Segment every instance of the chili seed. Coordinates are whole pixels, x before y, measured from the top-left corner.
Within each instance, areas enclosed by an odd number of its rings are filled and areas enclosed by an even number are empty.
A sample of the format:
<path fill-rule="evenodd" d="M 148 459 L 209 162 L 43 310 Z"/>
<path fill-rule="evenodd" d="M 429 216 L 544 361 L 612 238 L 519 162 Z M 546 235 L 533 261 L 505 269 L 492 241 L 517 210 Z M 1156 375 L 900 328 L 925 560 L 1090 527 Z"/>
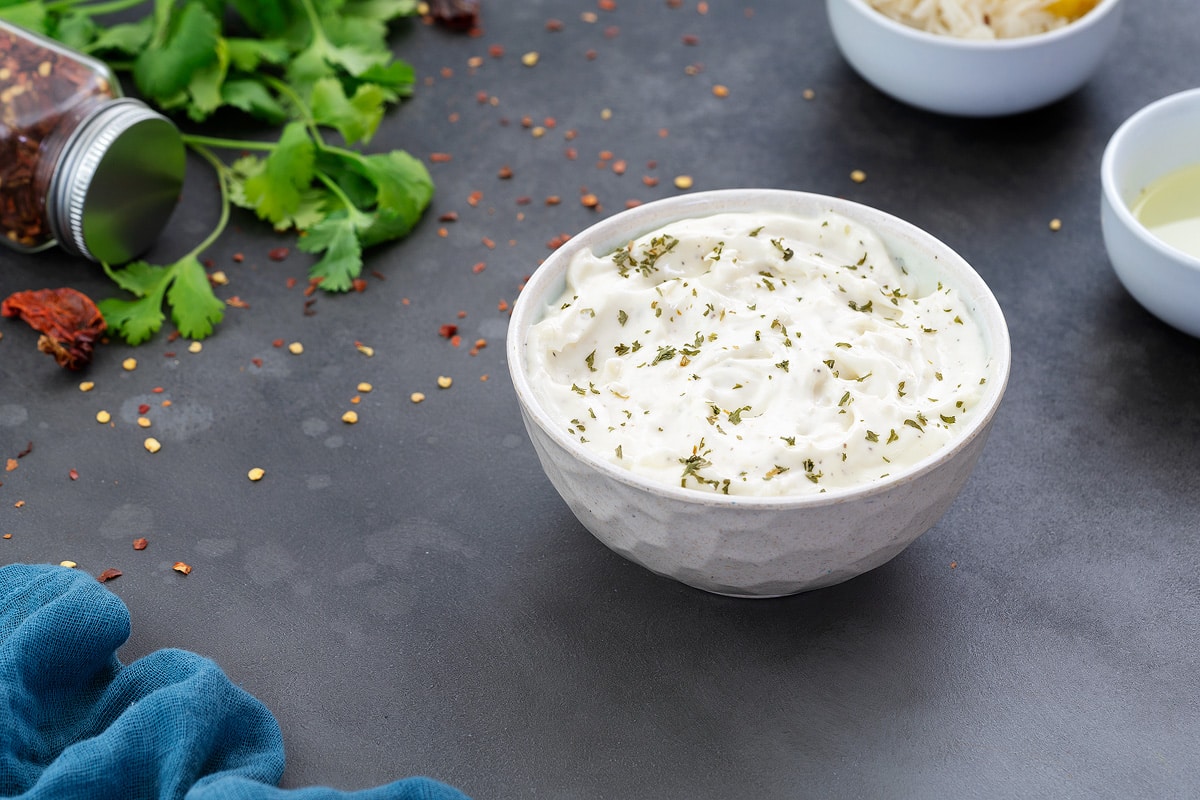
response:
<path fill-rule="evenodd" d="M 425 400 L 425 395 L 420 392 L 415 392 L 410 395 L 410 399 L 412 403 L 420 403 Z"/>
<path fill-rule="evenodd" d="M 452 384 L 452 378 L 447 376 L 439 376 L 436 381 L 439 388 L 444 389 L 449 388 Z"/>
<path fill-rule="evenodd" d="M 84 381 L 79 384 L 79 388 L 81 392 L 88 392 L 92 390 L 95 386 L 94 382 L 90 381 Z"/>
<path fill-rule="evenodd" d="M 1049 226 L 1050 231 L 1059 231 L 1062 227 L 1062 223 L 1061 219 L 1055 218 L 1050 221 Z"/>
<path fill-rule="evenodd" d="M 76 562 L 69 560 L 64 560 L 60 562 L 59 566 L 67 568 L 72 569 L 76 568 L 78 566 Z"/>
<path fill-rule="evenodd" d="M 855 169 L 850 174 L 850 178 L 853 182 L 858 183 L 863 183 L 866 179 L 866 174 L 863 170 Z"/>
<path fill-rule="evenodd" d="M 684 190 L 691 188 L 694 183 L 692 177 L 687 175 L 679 175 L 674 180 L 674 184 L 676 188 Z"/>
<path fill-rule="evenodd" d="M 536 51 L 531 51 L 522 55 L 521 60 L 522 64 L 527 67 L 533 67 L 538 63 L 539 55 Z"/>
<path fill-rule="evenodd" d="M 145 428 L 149 428 L 152 424 L 150 419 L 146 417 L 142 416 L 137 418 L 136 422 L 139 427 Z"/>
<path fill-rule="evenodd" d="M 358 392 L 364 393 L 368 393 L 372 391 L 373 387 L 370 383 L 366 382 L 360 382 L 356 387 Z"/>
<path fill-rule="evenodd" d="M 304 350 L 302 343 L 297 341 L 289 344 L 288 347 L 289 352 L 295 355 L 303 354 Z"/>
<path fill-rule="evenodd" d="M 356 412 L 352 410 L 346 412 L 342 415 L 341 419 L 344 423 L 352 425 L 358 423 L 358 416 Z"/>
<path fill-rule="evenodd" d="M 99 410 L 96 415 L 96 419 L 98 423 L 105 424 L 109 423 L 111 420 L 111 415 L 108 411 L 104 410 Z"/>
<path fill-rule="evenodd" d="M 256 467 L 249 470 L 247 476 L 250 481 L 255 482 L 259 481 L 265 476 L 265 471 L 261 468 Z"/>
<path fill-rule="evenodd" d="M 136 369 L 137 365 L 137 360 L 131 357 L 125 359 L 122 363 L 123 369 L 127 371 L 132 371 Z"/>
<path fill-rule="evenodd" d="M 188 351 L 194 354 L 201 352 L 203 346 L 201 342 L 198 341 L 194 341 L 189 344 Z"/>
<path fill-rule="evenodd" d="M 144 442 L 144 446 L 147 451 L 153 454 L 158 452 L 161 448 L 161 443 L 153 437 L 147 437 Z"/>

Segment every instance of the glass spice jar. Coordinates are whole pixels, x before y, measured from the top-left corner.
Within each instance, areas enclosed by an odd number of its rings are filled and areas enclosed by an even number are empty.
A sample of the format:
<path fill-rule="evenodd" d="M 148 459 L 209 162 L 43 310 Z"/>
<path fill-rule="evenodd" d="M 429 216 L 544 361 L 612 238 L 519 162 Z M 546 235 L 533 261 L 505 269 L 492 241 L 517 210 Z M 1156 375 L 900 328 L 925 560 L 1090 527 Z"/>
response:
<path fill-rule="evenodd" d="M 181 135 L 172 122 L 140 101 L 122 96 L 119 84 L 106 64 L 0 19 L 0 239 L 18 251 L 33 252 L 58 244 L 63 250 L 114 266 L 135 258 L 154 242 L 177 204 L 183 181 L 185 156 Z"/>

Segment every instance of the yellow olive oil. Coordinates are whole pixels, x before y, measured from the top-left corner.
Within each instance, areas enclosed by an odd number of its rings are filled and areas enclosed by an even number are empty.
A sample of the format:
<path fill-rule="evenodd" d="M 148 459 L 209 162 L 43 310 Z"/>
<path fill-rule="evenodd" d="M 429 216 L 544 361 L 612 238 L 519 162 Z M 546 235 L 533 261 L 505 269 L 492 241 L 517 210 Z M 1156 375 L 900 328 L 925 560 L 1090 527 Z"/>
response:
<path fill-rule="evenodd" d="M 1144 188 L 1132 207 L 1133 214 L 1148 230 L 1164 242 L 1195 257 L 1200 259 L 1200 162 L 1174 171 L 1154 181 Z"/>

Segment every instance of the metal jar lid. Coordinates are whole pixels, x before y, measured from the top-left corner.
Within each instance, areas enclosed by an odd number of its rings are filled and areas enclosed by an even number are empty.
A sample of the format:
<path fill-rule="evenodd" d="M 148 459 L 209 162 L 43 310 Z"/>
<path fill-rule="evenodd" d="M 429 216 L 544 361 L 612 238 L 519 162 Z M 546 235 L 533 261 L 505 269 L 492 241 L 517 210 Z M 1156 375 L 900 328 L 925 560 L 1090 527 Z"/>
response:
<path fill-rule="evenodd" d="M 80 124 L 63 148 L 60 164 L 49 186 L 46 208 L 51 231 L 62 248 L 93 260 L 116 265 L 126 263 L 147 250 L 161 232 L 178 201 L 183 183 L 186 154 L 180 133 L 171 121 L 136 99 L 122 98 L 103 104 Z"/>

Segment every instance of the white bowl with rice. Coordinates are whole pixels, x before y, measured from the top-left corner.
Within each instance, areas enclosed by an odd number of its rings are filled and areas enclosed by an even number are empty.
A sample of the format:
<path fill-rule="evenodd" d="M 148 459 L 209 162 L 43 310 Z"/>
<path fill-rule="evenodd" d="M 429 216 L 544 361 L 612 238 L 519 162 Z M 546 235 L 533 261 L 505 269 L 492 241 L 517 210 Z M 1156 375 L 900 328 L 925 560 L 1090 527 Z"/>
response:
<path fill-rule="evenodd" d="M 965 117 L 991 117 L 1025 112 L 1053 103 L 1080 89 L 1094 74 L 1116 36 L 1124 3 L 1118 0 L 1052 0 L 827 0 L 827 11 L 833 36 L 848 63 L 869 83 L 897 100 L 932 112 Z"/>
<path fill-rule="evenodd" d="M 711 592 L 742 597 L 782 596 L 838 583 L 889 561 L 938 521 L 970 477 L 1007 384 L 1011 350 L 1003 314 L 988 287 L 966 262 L 936 238 L 886 213 L 838 198 L 780 190 L 739 189 L 680 195 L 621 212 L 572 237 L 534 272 L 513 308 L 506 356 L 527 431 L 548 478 L 583 525 L 609 548 L 656 573 Z"/>

